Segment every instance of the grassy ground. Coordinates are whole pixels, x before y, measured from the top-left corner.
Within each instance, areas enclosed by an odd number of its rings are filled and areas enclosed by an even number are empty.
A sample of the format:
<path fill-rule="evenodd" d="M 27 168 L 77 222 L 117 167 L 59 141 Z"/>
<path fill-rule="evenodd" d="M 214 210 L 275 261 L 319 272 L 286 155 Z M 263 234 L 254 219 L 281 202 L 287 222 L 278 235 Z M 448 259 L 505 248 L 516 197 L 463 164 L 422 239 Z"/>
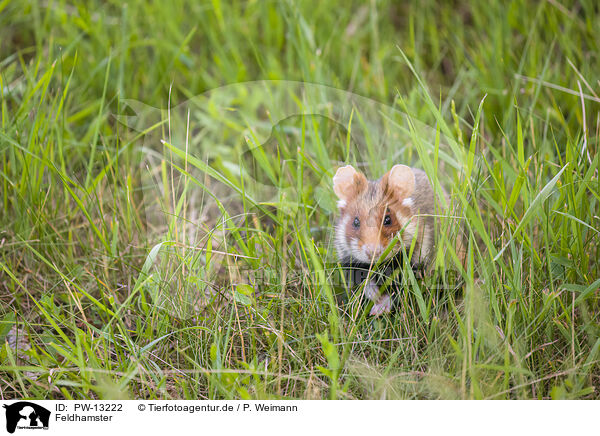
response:
<path fill-rule="evenodd" d="M 92 7 L 58 1 L 4 1 L 0 10 L 0 398 L 377 398 L 597 398 L 600 381 L 599 167 L 600 45 L 597 29 L 600 11 L 595 1 L 420 2 L 402 4 L 383 1 L 333 6 L 332 2 L 213 2 L 169 5 L 165 2 L 98 2 Z M 451 195 L 453 208 L 441 230 L 435 277 L 421 280 L 408 273 L 398 312 L 376 320 L 353 298 L 340 298 L 340 275 L 330 243 L 335 210 L 329 179 L 342 162 L 360 166 L 373 177 L 399 162 L 425 168 Z M 321 84 L 371 98 L 350 104 L 333 89 L 297 83 Z M 464 269 L 456 254 L 456 239 L 463 240 L 467 253 Z M 451 271 L 460 279 L 459 293 L 445 281 Z M 245 82 L 206 94 L 210 89 Z"/>

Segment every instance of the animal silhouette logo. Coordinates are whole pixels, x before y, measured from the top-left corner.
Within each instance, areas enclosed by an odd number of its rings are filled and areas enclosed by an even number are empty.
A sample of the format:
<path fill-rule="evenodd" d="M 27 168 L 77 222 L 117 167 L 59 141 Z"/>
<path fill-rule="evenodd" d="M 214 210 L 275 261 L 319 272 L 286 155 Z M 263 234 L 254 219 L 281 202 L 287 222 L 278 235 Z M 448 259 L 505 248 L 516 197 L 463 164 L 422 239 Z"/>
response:
<path fill-rule="evenodd" d="M 34 403 L 25 401 L 21 401 L 8 405 L 2 405 L 6 410 L 6 428 L 9 433 L 14 433 L 17 427 L 20 429 L 48 429 L 50 416 L 51 412 L 45 408 Z"/>

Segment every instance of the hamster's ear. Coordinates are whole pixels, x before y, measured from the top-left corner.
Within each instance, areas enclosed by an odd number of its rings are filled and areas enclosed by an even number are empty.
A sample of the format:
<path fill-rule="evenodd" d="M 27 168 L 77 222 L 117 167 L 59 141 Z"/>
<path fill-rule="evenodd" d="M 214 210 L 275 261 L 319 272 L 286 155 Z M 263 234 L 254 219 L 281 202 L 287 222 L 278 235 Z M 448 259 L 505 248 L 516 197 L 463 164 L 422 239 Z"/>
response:
<path fill-rule="evenodd" d="M 415 177 L 411 168 L 405 165 L 394 165 L 388 173 L 384 176 L 384 180 L 386 180 L 388 189 L 398 198 L 402 199 L 411 197 L 413 195 L 415 188 Z"/>
<path fill-rule="evenodd" d="M 364 175 L 356 171 L 351 165 L 347 165 L 338 169 L 333 179 L 333 187 L 335 193 L 340 200 L 339 204 L 341 205 L 360 194 L 367 186 L 367 180 Z"/>

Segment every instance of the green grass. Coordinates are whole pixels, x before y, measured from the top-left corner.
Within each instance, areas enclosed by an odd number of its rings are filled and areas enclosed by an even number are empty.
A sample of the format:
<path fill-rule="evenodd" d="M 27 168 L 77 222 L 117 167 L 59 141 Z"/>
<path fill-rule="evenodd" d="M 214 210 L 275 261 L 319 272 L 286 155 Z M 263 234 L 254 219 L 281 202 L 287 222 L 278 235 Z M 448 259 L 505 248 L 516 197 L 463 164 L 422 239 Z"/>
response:
<path fill-rule="evenodd" d="M 99 2 L 93 5 L 7 0 L 0 3 L 0 398 L 334 398 L 345 399 L 414 398 L 598 398 L 600 375 L 599 157 L 600 49 L 597 28 L 600 12 L 595 2 L 413 2 L 402 6 L 386 1 L 333 6 L 330 2 L 214 2 L 168 5 L 164 2 Z M 374 178 L 398 162 L 422 167 L 450 193 L 453 207 L 440 232 L 436 276 L 423 281 L 408 273 L 399 311 L 373 320 L 354 298 L 340 298 L 340 275 L 331 243 L 336 201 L 329 183 L 337 165 L 358 164 Z M 458 272 L 463 291 L 435 291 L 450 269 Z M 467 254 L 464 269 L 456 253 L 456 240 L 463 240 Z M 347 91 L 368 99 L 341 100 Z"/>

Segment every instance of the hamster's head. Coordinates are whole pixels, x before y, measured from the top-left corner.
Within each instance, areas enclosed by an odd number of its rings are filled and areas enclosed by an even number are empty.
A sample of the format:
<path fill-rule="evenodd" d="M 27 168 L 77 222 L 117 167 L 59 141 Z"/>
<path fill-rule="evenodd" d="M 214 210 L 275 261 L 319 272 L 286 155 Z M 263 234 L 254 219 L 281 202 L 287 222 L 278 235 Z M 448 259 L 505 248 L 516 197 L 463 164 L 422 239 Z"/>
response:
<path fill-rule="evenodd" d="M 338 169 L 333 179 L 333 189 L 339 200 L 338 205 L 340 217 L 335 230 L 335 244 L 338 256 L 342 260 L 351 260 L 369 263 L 377 261 L 399 231 L 403 230 L 402 240 L 410 240 L 413 235 L 405 234 L 407 229 L 406 225 L 412 217 L 412 195 L 415 189 L 415 177 L 411 168 L 404 165 L 396 165 L 378 180 L 370 181 L 361 173 L 349 165 Z M 398 243 L 391 252 L 390 257 L 401 249 Z"/>

